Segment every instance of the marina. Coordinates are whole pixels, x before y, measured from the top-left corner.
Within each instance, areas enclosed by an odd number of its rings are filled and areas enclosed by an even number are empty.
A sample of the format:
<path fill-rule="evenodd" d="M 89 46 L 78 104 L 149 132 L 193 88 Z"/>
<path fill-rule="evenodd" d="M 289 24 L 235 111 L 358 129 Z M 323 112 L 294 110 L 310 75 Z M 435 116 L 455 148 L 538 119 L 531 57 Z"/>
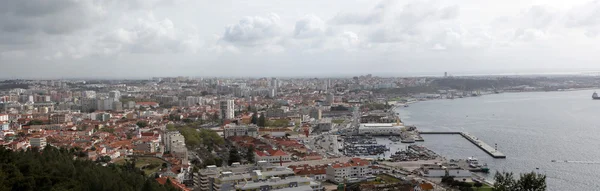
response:
<path fill-rule="evenodd" d="M 430 131 L 432 132 L 420 132 L 420 134 L 456 134 L 460 135 L 475 145 L 494 158 L 506 158 L 506 155 L 499 151 L 494 147 L 490 146 L 486 143 L 474 136 L 466 132 L 436 132 Z"/>

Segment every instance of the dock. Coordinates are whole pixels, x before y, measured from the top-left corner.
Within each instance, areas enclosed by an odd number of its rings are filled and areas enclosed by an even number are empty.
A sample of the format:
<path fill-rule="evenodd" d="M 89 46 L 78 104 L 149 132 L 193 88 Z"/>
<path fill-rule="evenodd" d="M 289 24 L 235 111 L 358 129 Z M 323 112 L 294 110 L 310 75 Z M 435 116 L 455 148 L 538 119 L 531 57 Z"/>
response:
<path fill-rule="evenodd" d="M 480 140 L 476 137 L 466 132 L 420 132 L 420 134 L 456 134 L 460 135 L 466 139 L 470 142 L 474 144 L 488 154 L 494 158 L 507 158 L 504 154 L 499 151 L 497 151 L 494 147 L 490 146 L 481 140 Z"/>

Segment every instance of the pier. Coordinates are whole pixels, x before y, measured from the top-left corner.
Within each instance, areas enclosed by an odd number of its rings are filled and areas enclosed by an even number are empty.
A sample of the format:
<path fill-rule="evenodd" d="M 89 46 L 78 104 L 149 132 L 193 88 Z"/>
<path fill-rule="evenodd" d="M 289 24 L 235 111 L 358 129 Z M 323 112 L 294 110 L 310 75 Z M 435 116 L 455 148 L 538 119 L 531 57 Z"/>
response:
<path fill-rule="evenodd" d="M 499 151 L 497 151 L 494 147 L 490 146 L 481 140 L 480 140 L 476 137 L 466 132 L 418 132 L 421 134 L 456 134 L 460 135 L 466 139 L 470 142 L 474 144 L 485 152 L 487 153 L 494 158 L 507 158 L 504 154 Z"/>

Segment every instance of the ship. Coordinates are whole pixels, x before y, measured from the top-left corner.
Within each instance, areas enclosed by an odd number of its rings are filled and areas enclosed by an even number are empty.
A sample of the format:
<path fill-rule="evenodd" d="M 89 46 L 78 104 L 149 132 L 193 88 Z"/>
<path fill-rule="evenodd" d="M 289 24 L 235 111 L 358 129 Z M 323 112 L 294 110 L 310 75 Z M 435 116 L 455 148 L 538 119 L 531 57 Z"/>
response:
<path fill-rule="evenodd" d="M 600 98 L 596 92 L 595 91 L 592 95 L 592 99 L 595 100 L 600 100 Z"/>

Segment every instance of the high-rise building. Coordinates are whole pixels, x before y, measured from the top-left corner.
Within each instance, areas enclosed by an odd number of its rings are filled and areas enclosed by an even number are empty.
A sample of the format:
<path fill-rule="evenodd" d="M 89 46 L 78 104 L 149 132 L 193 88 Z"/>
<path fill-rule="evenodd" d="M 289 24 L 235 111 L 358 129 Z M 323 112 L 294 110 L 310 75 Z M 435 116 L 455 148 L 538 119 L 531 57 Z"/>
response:
<path fill-rule="evenodd" d="M 235 106 L 234 104 L 234 100 L 224 100 L 220 101 L 220 107 L 221 113 L 220 117 L 223 119 L 233 119 L 235 116 L 234 110 Z"/>
<path fill-rule="evenodd" d="M 326 104 L 328 105 L 332 105 L 334 102 L 334 97 L 333 93 L 331 93 L 327 95 L 326 98 Z"/>
<path fill-rule="evenodd" d="M 119 100 L 121 96 L 121 95 L 120 91 L 116 90 L 114 91 L 110 91 L 109 94 L 109 98 L 113 98 L 115 102 L 116 101 L 120 101 Z"/>

